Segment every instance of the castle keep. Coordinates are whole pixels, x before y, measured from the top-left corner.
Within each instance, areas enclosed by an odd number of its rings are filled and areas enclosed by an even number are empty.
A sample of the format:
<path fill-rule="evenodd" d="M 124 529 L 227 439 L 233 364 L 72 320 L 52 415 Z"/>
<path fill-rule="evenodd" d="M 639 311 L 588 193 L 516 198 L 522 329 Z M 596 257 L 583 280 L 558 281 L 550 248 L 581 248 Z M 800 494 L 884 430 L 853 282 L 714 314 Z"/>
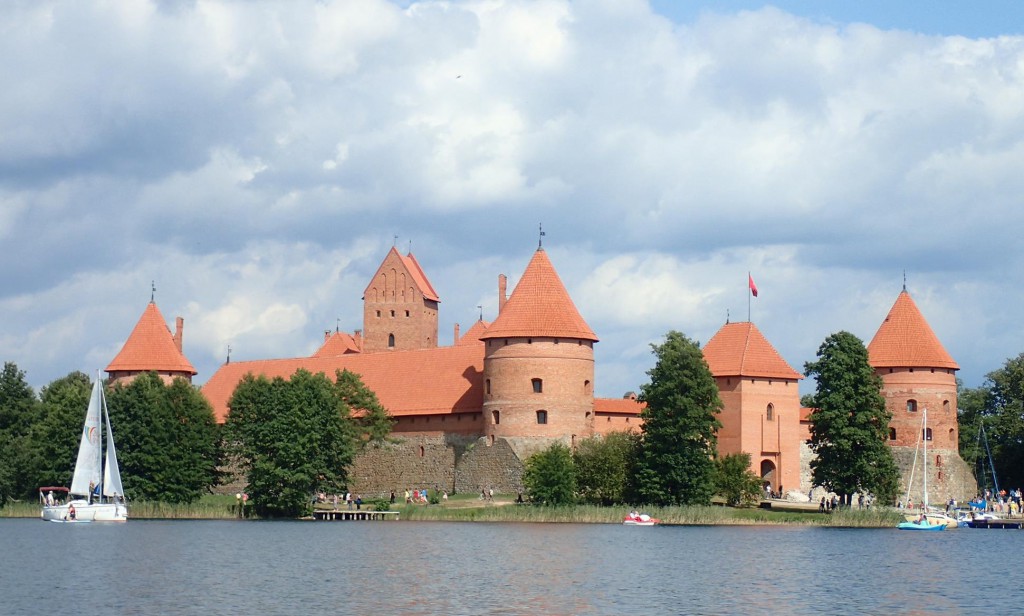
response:
<path fill-rule="evenodd" d="M 350 475 L 350 490 L 367 496 L 413 487 L 435 487 L 453 492 L 476 492 L 486 486 L 505 493 L 520 491 L 524 460 L 556 440 L 572 446 L 583 437 L 639 428 L 641 407 L 634 398 L 594 398 L 594 344 L 599 341 L 576 307 L 543 248 L 536 250 L 511 295 L 506 297 L 506 276 L 498 276 L 498 314 L 492 324 L 480 319 L 463 334 L 456 324 L 452 346 L 438 347 L 438 295 L 416 258 L 391 249 L 363 292 L 363 330 L 325 332 L 323 345 L 310 357 L 224 363 L 202 388 L 220 423 L 228 417 L 227 403 L 237 384 L 248 373 L 288 379 L 299 368 L 332 376 L 342 368 L 357 373 L 395 419 L 393 434 L 398 443 L 368 448 L 356 461 Z M 803 376 L 788 364 L 752 322 L 726 323 L 702 349 L 724 404 L 718 436 L 720 454 L 750 453 L 752 470 L 777 489 L 807 492 L 810 486 L 807 409 L 800 408 L 798 385 Z M 889 440 L 907 482 L 920 427 L 920 408 L 929 408 L 929 488 L 934 502 L 975 495 L 975 482 L 957 452 L 956 364 L 945 351 L 904 288 L 868 348 L 870 362 L 883 381 L 882 393 L 893 415 Z M 173 336 L 152 301 L 107 371 L 112 380 L 127 380 L 152 369 L 168 380 L 178 376 L 190 379 L 196 373 L 181 351 L 183 321 L 179 318 Z"/>

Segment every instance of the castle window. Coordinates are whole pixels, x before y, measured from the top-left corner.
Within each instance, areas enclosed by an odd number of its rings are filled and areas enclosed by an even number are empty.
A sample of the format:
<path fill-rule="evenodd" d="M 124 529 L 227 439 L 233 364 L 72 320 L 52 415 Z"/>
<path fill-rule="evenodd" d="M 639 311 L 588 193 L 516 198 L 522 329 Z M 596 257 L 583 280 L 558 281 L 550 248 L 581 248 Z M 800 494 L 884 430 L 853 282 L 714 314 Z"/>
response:
<path fill-rule="evenodd" d="M 405 312 L 405 317 L 408 318 L 410 317 L 410 312 L 411 311 L 407 310 Z"/>
<path fill-rule="evenodd" d="M 925 428 L 922 432 L 922 436 L 923 436 L 925 440 L 930 441 L 932 440 L 932 429 L 930 428 Z"/>
<path fill-rule="evenodd" d="M 943 410 L 944 412 L 948 413 L 950 410 L 950 401 L 948 400 L 943 400 L 942 404 Z"/>
<path fill-rule="evenodd" d="M 935 463 L 937 467 L 941 467 L 942 465 L 942 456 L 940 455 L 936 455 L 936 459 Z"/>
<path fill-rule="evenodd" d="M 390 311 L 390 315 L 393 319 L 395 316 L 395 311 L 393 310 Z"/>
<path fill-rule="evenodd" d="M 889 440 L 891 441 L 895 441 L 897 437 L 896 429 L 891 427 L 889 429 Z"/>
<path fill-rule="evenodd" d="M 591 384 L 590 380 L 585 380 L 584 383 L 584 393 L 588 395 L 591 394 Z"/>
<path fill-rule="evenodd" d="M 528 338 L 528 344 L 532 344 L 532 338 Z"/>
<path fill-rule="evenodd" d="M 909 399 L 906 406 L 908 412 L 917 412 L 918 408 L 917 407 L 917 401 L 913 399 Z"/>
<path fill-rule="evenodd" d="M 774 421 L 774 408 L 773 404 L 769 403 L 766 408 L 766 415 L 767 421 Z"/>
<path fill-rule="evenodd" d="M 391 348 L 395 347 L 395 338 L 394 334 L 389 334 L 388 341 L 388 347 Z"/>
<path fill-rule="evenodd" d="M 421 445 L 419 448 L 419 457 L 424 457 L 425 454 L 425 450 L 423 446 Z"/>
<path fill-rule="evenodd" d="M 492 410 L 492 420 L 494 425 L 499 425 L 500 423 L 500 411 L 496 410 Z"/>
<path fill-rule="evenodd" d="M 381 312 L 380 310 L 376 310 L 376 317 L 379 318 L 381 317 Z"/>
<path fill-rule="evenodd" d="M 536 412 L 537 424 L 547 424 L 548 420 L 547 410 L 538 410 Z"/>
<path fill-rule="evenodd" d="M 543 386 L 542 379 L 537 378 L 533 378 L 532 383 L 533 393 L 543 393 Z"/>
<path fill-rule="evenodd" d="M 953 428 L 950 428 L 948 433 L 949 435 L 949 439 L 950 443 L 955 443 L 956 441 L 955 432 Z"/>
<path fill-rule="evenodd" d="M 486 379 L 485 382 L 485 393 L 488 395 L 492 394 L 491 393 L 491 383 L 490 379 Z"/>

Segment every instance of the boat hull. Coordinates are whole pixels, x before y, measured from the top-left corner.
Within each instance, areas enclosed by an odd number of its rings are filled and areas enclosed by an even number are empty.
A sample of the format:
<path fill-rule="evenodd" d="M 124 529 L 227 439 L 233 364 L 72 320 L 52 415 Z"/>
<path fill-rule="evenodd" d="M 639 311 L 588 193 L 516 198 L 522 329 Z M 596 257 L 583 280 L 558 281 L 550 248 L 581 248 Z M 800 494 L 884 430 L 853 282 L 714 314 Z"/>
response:
<path fill-rule="evenodd" d="M 922 531 L 941 531 L 947 528 L 944 524 L 930 524 L 926 522 L 923 523 L 919 522 L 905 522 L 898 524 L 897 529 L 901 530 Z"/>
<path fill-rule="evenodd" d="M 68 516 L 69 504 L 50 506 L 44 506 L 41 512 L 41 518 L 46 521 L 66 523 L 73 522 L 127 522 L 128 514 L 126 505 L 122 503 L 96 503 L 90 504 L 85 500 L 69 503 L 74 505 L 76 514 L 74 520 Z"/>

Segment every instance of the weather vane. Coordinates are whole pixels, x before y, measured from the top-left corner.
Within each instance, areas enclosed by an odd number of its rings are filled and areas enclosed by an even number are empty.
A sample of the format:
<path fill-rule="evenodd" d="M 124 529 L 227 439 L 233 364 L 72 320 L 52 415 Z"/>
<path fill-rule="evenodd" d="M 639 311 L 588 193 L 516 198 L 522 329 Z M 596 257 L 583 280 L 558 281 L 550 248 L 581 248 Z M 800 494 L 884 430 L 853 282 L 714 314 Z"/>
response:
<path fill-rule="evenodd" d="M 539 223 L 538 228 L 539 226 L 539 232 L 538 249 L 542 248 L 542 241 L 544 236 L 546 235 L 542 227 L 542 223 Z"/>
<path fill-rule="evenodd" d="M 151 303 L 155 303 L 155 293 L 156 289 L 155 284 L 155 280 L 151 281 Z"/>
<path fill-rule="evenodd" d="M 482 321 L 482 305 L 478 305 L 479 313 L 479 320 Z"/>

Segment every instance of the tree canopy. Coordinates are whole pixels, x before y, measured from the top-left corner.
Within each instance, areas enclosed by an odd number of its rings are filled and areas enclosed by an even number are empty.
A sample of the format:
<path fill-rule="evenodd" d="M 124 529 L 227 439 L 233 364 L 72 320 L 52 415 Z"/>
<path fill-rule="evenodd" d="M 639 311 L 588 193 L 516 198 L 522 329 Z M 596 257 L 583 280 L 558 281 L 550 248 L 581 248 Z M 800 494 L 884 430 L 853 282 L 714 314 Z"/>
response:
<path fill-rule="evenodd" d="M 740 453 L 723 456 L 716 459 L 716 492 L 724 498 L 729 506 L 749 505 L 756 502 L 760 495 L 762 479 L 750 469 L 751 457 L 749 453 Z"/>
<path fill-rule="evenodd" d="M 34 391 L 28 384 L 24 372 L 12 362 L 6 362 L 0 374 L 0 507 L 10 498 L 22 498 L 30 496 L 38 486 L 34 485 L 35 474 L 32 467 L 33 453 L 31 438 L 31 427 L 38 421 L 40 413 L 39 404 Z"/>
<path fill-rule="evenodd" d="M 334 384 L 322 373 L 315 374 L 299 369 L 288 380 L 249 375 L 243 378 L 230 399 L 227 426 L 229 442 L 246 469 L 249 490 L 256 513 L 265 516 L 297 516 L 308 512 L 312 495 L 319 491 L 334 492 L 343 490 L 347 482 L 347 469 L 357 451 L 360 429 L 352 419 L 346 398 L 366 409 L 376 401 L 376 396 L 367 397 L 360 379 L 351 373 L 339 373 Z"/>
<path fill-rule="evenodd" d="M 666 505 L 708 504 L 715 491 L 715 457 L 717 450 L 716 430 L 722 426 L 716 417 L 722 407 L 716 384 L 698 344 L 677 331 L 670 331 L 662 345 L 651 345 L 657 359 L 654 367 L 647 372 L 651 381 L 642 386 L 639 401 L 647 405 L 640 415 L 644 423 L 634 479 L 635 500 L 644 503 Z"/>
<path fill-rule="evenodd" d="M 212 408 L 196 387 L 180 377 L 167 386 L 154 371 L 136 376 L 128 385 L 117 384 L 108 392 L 107 399 L 126 496 L 131 498 L 186 503 L 195 501 L 216 482 L 219 457 L 219 432 L 214 419 Z"/>
<path fill-rule="evenodd" d="M 526 462 L 523 477 L 523 483 L 533 503 L 545 505 L 565 505 L 574 503 L 576 496 L 576 473 L 571 452 L 565 444 L 557 442 L 547 448 L 529 457 Z"/>
<path fill-rule="evenodd" d="M 960 431 L 960 448 L 962 457 L 975 468 L 980 487 L 995 488 L 984 441 L 979 438 L 983 426 L 1000 488 L 1007 488 L 1024 484 L 1024 354 L 1007 360 L 1002 367 L 986 375 L 986 382 L 980 388 L 961 390 L 958 396 Z"/>
<path fill-rule="evenodd" d="M 899 489 L 899 474 L 887 440 L 891 415 L 880 392 L 882 383 L 869 364 L 867 349 L 859 338 L 848 332 L 839 332 L 829 336 L 822 344 L 817 353 L 818 360 L 805 365 L 805 372 L 818 381 L 814 399 L 816 406 L 810 416 L 811 447 L 817 455 L 811 463 L 813 482 L 843 496 L 847 505 L 853 493 L 862 492 L 872 493 L 882 502 L 891 502 Z"/>
<path fill-rule="evenodd" d="M 576 473 L 579 498 L 584 502 L 600 505 L 609 505 L 625 503 L 636 449 L 639 444 L 638 434 L 631 432 L 613 432 L 606 435 L 598 435 L 581 440 L 573 453 L 573 461 Z"/>

